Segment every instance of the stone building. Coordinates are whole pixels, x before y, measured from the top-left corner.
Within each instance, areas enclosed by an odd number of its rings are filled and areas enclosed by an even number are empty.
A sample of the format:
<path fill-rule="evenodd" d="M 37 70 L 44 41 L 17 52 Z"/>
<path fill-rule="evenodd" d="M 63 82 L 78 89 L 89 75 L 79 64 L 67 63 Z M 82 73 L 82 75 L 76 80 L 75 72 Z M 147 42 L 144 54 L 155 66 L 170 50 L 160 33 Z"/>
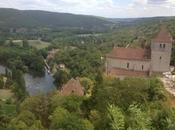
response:
<path fill-rule="evenodd" d="M 73 78 L 70 80 L 64 85 L 63 86 L 60 92 L 60 94 L 64 96 L 68 96 L 72 94 L 79 96 L 84 96 L 84 88 L 81 84 L 79 79 L 78 78 L 74 79 Z"/>
<path fill-rule="evenodd" d="M 156 35 L 156 37 L 152 39 L 151 45 L 150 49 L 134 48 L 121 48 L 114 47 L 112 51 L 112 52 L 106 55 L 106 70 L 107 74 L 114 75 L 138 76 L 142 76 L 149 75 L 153 73 L 159 73 L 166 72 L 170 70 L 170 63 L 171 57 L 172 43 L 173 39 L 171 35 L 167 30 L 166 28 L 161 28 L 160 32 Z"/>

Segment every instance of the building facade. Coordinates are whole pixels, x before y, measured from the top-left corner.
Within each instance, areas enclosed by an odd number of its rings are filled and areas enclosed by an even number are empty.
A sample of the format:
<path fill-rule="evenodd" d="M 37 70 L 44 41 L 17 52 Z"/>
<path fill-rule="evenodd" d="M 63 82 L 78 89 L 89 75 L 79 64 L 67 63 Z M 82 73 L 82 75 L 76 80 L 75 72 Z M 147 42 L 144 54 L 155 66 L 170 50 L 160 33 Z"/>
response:
<path fill-rule="evenodd" d="M 106 70 L 107 74 L 118 75 L 131 75 L 129 76 L 136 75 L 148 75 L 155 72 L 158 73 L 166 72 L 169 71 L 170 67 L 171 54 L 172 46 L 172 41 L 173 41 L 172 37 L 169 32 L 165 28 L 161 28 L 161 29 L 157 36 L 152 40 L 150 49 L 132 48 L 118 48 L 114 47 L 112 51 L 108 54 L 106 56 Z"/>

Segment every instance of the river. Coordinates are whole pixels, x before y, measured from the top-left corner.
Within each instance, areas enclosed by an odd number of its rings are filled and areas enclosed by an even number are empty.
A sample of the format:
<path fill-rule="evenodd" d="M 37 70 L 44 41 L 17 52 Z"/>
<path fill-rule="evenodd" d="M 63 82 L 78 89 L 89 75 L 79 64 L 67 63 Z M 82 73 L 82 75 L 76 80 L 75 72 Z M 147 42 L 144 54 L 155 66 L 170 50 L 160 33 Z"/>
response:
<path fill-rule="evenodd" d="M 28 74 L 24 74 L 24 78 L 26 86 L 26 89 L 30 96 L 31 95 L 35 95 L 41 93 L 46 93 L 51 92 L 55 90 L 56 90 L 55 86 L 53 82 L 54 82 L 54 78 L 49 74 L 48 75 L 47 71 L 45 71 L 45 76 L 43 77 L 35 77 L 35 79 L 32 75 Z M 0 66 L 0 74 L 5 74 L 5 68 L 7 68 L 1 65 Z"/>

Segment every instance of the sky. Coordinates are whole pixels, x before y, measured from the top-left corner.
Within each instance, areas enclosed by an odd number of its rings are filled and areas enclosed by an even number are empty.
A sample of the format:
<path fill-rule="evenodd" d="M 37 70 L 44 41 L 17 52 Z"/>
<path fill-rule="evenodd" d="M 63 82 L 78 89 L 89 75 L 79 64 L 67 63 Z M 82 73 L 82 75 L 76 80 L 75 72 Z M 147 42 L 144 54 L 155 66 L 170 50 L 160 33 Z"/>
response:
<path fill-rule="evenodd" d="M 165 16 L 175 16 L 175 0 L 0 0 L 0 7 L 7 8 L 12 8 L 24 10 L 43 10 L 57 12 L 61 12 L 78 14 L 93 15 L 111 18 L 127 18 L 144 17 Z"/>

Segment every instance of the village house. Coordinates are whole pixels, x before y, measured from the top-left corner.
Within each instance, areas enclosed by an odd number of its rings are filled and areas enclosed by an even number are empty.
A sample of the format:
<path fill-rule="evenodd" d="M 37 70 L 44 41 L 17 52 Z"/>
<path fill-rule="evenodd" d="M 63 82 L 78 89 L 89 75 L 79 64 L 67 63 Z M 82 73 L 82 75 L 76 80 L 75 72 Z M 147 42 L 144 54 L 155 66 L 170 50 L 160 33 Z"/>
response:
<path fill-rule="evenodd" d="M 64 85 L 63 86 L 60 92 L 60 94 L 64 96 L 68 96 L 72 94 L 79 96 L 84 96 L 84 89 L 80 82 L 80 80 L 78 78 L 74 79 L 73 78 L 70 80 Z"/>
<path fill-rule="evenodd" d="M 170 71 L 170 64 L 172 47 L 172 43 L 173 39 L 171 35 L 167 30 L 167 29 L 162 27 L 160 31 L 156 36 L 156 37 L 152 39 L 151 45 L 150 49 L 134 48 L 128 48 L 114 47 L 112 51 L 108 54 L 106 56 L 106 71 L 108 75 L 128 76 L 143 76 L 150 75 L 153 73 L 161 73 L 165 72 Z"/>
<path fill-rule="evenodd" d="M 52 49 L 52 50 L 48 52 L 48 55 L 46 59 L 49 60 L 54 58 L 57 52 L 59 52 L 59 49 Z"/>

